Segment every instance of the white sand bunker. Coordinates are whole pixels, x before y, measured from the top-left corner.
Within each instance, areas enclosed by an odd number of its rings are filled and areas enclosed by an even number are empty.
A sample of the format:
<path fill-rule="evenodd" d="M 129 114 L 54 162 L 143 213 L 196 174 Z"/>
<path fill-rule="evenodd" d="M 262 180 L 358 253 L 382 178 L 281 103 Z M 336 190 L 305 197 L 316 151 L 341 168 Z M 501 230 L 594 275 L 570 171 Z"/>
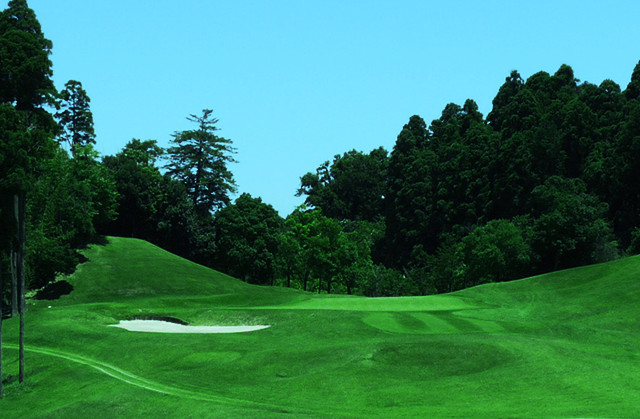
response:
<path fill-rule="evenodd" d="M 130 331 L 139 332 L 175 333 L 237 333 L 253 331 L 264 329 L 270 327 L 269 325 L 241 326 L 190 326 L 166 321 L 156 320 L 123 320 L 118 324 L 109 326 L 123 328 Z"/>

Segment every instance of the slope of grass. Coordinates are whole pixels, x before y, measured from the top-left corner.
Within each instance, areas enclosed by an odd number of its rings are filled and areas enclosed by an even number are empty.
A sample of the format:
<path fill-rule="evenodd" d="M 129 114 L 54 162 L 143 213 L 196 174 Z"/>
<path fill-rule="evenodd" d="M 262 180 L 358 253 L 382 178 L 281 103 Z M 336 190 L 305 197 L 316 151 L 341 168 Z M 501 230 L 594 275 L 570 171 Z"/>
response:
<path fill-rule="evenodd" d="M 636 257 L 503 284 L 490 284 L 443 296 L 374 299 L 340 296 L 320 296 L 286 289 L 252 286 L 192 263 L 139 240 L 110 238 L 107 246 L 94 246 L 85 253 L 88 259 L 69 280 L 74 292 L 54 301 L 31 301 L 26 317 L 27 383 L 18 386 L 15 378 L 17 367 L 17 318 L 5 322 L 4 350 L 5 398 L 0 401 L 0 417 L 279 417 L 288 412 L 296 417 L 369 417 L 410 416 L 515 417 L 640 417 L 640 258 Z M 125 318 L 176 317 L 195 325 L 269 324 L 273 327 L 255 332 L 223 335 L 179 335 L 131 332 L 107 326 Z"/>

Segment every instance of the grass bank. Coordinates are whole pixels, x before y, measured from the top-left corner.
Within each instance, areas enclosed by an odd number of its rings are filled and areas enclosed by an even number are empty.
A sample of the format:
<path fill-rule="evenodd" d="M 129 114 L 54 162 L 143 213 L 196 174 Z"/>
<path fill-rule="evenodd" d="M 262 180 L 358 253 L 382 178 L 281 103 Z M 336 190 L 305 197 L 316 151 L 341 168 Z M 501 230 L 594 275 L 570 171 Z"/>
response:
<path fill-rule="evenodd" d="M 17 385 L 17 318 L 5 322 L 3 371 L 6 395 L 0 402 L 1 417 L 127 417 L 147 415 L 154 417 L 279 417 L 286 413 L 301 417 L 388 417 L 392 416 L 527 417 L 638 417 L 640 410 L 640 258 L 633 257 L 606 264 L 575 269 L 503 284 L 490 284 L 443 296 L 374 299 L 309 294 L 287 289 L 252 286 L 172 255 L 144 241 L 111 237 L 107 245 L 91 247 L 86 253 L 88 260 L 68 280 L 74 291 L 54 301 L 30 301 L 26 321 L 27 384 Z M 267 329 L 247 333 L 191 335 L 131 332 L 108 326 L 130 318 L 176 317 L 192 325 L 272 325 Z"/>

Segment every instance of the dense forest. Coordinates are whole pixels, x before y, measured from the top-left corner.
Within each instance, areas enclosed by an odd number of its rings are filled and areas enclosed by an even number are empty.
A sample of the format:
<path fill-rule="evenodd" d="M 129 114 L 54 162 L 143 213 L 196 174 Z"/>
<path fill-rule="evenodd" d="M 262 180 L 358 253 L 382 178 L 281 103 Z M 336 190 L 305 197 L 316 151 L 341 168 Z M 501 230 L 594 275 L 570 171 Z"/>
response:
<path fill-rule="evenodd" d="M 294 287 L 316 292 L 360 294 L 370 296 L 417 295 L 447 292 L 487 282 L 506 281 L 555 270 L 605 261 L 640 251 L 640 166 L 635 159 L 640 155 L 640 63 L 634 68 L 625 90 L 609 79 L 597 85 L 577 80 L 570 65 L 562 65 L 553 75 L 540 71 L 525 80 L 513 70 L 496 93 L 491 112 L 485 118 L 474 101 L 449 105 L 430 124 L 415 114 L 400 128 L 393 150 L 347 151 L 301 177 L 298 193 L 306 203 L 284 218 L 260 198 L 238 193 L 231 170 L 235 152 L 231 140 L 217 135 L 217 120 L 210 109 L 188 116 L 192 129 L 173 133 L 170 148 L 162 149 L 155 140 L 132 139 L 117 154 L 102 157 L 93 149 L 96 142 L 89 97 L 79 81 L 71 80 L 58 91 L 52 81 L 51 44 L 25 0 L 12 0 L 0 18 L 0 278 L 10 278 L 12 255 L 18 244 L 13 197 L 26 197 L 26 278 L 29 288 L 36 291 L 71 273 L 82 260 L 79 250 L 107 235 L 143 238 L 177 254 L 252 283 Z M 3 306 L 10 304 L 9 287 L 4 284 Z"/>

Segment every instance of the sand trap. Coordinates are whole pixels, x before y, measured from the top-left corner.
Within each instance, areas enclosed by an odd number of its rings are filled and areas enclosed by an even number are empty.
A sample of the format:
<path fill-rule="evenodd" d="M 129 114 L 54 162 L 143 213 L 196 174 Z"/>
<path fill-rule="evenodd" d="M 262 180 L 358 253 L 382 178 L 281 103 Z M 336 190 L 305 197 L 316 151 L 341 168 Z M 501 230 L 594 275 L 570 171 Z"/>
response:
<path fill-rule="evenodd" d="M 237 333 L 253 331 L 264 329 L 270 327 L 269 325 L 241 326 L 191 326 L 159 320 L 123 320 L 118 324 L 109 326 L 123 328 L 130 331 L 139 332 L 175 333 Z"/>

